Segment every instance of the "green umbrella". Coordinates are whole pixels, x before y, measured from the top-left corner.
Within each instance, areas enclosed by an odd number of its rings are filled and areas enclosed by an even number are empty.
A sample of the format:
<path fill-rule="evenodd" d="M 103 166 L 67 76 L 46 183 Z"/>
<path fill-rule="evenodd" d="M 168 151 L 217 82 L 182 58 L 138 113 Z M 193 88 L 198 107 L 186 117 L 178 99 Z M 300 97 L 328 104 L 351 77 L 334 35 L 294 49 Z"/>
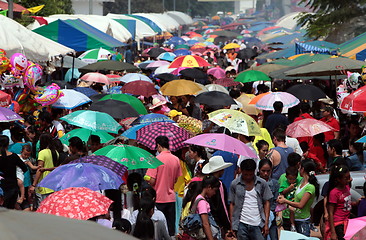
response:
<path fill-rule="evenodd" d="M 89 138 L 91 135 L 95 135 L 100 137 L 101 143 L 105 143 L 113 139 L 114 137 L 104 131 L 93 131 L 88 129 L 82 128 L 78 128 L 80 129 L 75 129 L 67 133 L 62 137 L 60 139 L 62 143 L 68 145 L 69 143 L 69 139 L 73 137 L 79 137 L 82 141 L 87 142 Z"/>
<path fill-rule="evenodd" d="M 103 61 L 108 60 L 108 56 L 111 55 L 116 54 L 114 53 L 116 52 L 101 48 L 97 48 L 99 49 L 92 49 L 85 52 L 79 56 L 79 60 L 80 59 L 88 63 L 93 63 L 99 61 Z"/>
<path fill-rule="evenodd" d="M 74 125 L 83 128 L 89 129 L 93 131 L 103 131 L 115 133 L 118 133 L 118 131 L 121 127 L 118 122 L 113 119 L 109 114 L 105 113 L 88 110 L 79 110 L 65 116 L 61 118 L 60 119 L 65 121 L 72 125 Z"/>
<path fill-rule="evenodd" d="M 105 96 L 98 100 L 101 101 L 111 99 L 125 102 L 131 105 L 138 113 L 143 115 L 147 114 L 147 111 L 143 104 L 140 100 L 133 96 L 125 94 L 110 94 Z"/>
<path fill-rule="evenodd" d="M 188 49 L 188 51 L 190 47 L 188 45 L 182 44 L 180 45 L 178 45 L 173 48 L 176 49 Z"/>
<path fill-rule="evenodd" d="M 140 148 L 128 145 L 120 144 L 122 145 L 110 145 L 100 149 L 93 153 L 96 155 L 102 155 L 110 158 L 120 163 L 128 168 L 128 170 L 139 169 L 152 168 L 156 168 L 164 163 L 160 162 L 155 156 L 144 150 Z"/>
<path fill-rule="evenodd" d="M 79 69 L 80 71 L 84 70 L 85 71 L 96 71 L 100 70 L 107 71 L 125 71 L 123 70 L 130 71 L 135 71 L 139 70 L 138 68 L 131 64 L 124 62 L 109 60 L 105 60 L 107 61 L 100 61 L 83 67 Z"/>
<path fill-rule="evenodd" d="M 268 75 L 260 71 L 252 70 L 248 70 L 250 71 L 245 71 L 240 73 L 235 79 L 234 81 L 239 82 L 245 83 L 248 82 L 265 81 L 271 81 L 271 80 L 268 76 Z"/>

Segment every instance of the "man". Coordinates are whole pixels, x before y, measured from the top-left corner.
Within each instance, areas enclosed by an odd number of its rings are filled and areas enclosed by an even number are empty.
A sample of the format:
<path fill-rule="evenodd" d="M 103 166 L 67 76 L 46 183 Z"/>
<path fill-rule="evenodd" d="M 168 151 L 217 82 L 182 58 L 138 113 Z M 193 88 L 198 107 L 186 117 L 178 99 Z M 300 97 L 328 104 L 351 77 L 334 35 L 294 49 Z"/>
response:
<path fill-rule="evenodd" d="M 237 239 L 264 240 L 269 232 L 269 227 L 268 227 L 270 211 L 270 200 L 273 196 L 269 187 L 265 180 L 255 176 L 256 162 L 252 159 L 247 159 L 241 163 L 241 175 L 233 181 L 230 187 L 229 202 L 230 200 L 230 215 L 232 222 L 232 230 L 237 232 Z"/>
<path fill-rule="evenodd" d="M 310 107 L 309 103 L 305 102 L 301 102 L 300 105 L 300 113 L 298 117 L 294 119 L 294 122 L 299 121 L 305 119 L 314 119 L 310 114 Z M 303 141 L 307 142 L 309 146 L 311 146 L 313 145 L 313 141 L 312 137 L 298 137 L 297 139 L 299 143 L 303 142 Z M 297 152 L 301 155 L 302 153 Z M 295 148 L 294 150 L 296 151 Z"/>
<path fill-rule="evenodd" d="M 174 237 L 175 233 L 175 205 L 176 197 L 174 189 L 174 185 L 177 181 L 178 177 L 182 175 L 182 171 L 180 165 L 179 158 L 173 155 L 169 150 L 169 139 L 165 136 L 160 136 L 155 139 L 156 144 L 156 148 L 159 154 L 157 158 L 164 164 L 155 169 L 149 169 L 147 170 L 145 178 L 150 185 L 156 190 L 156 206 L 159 210 L 163 212 L 166 218 L 168 225 L 169 235 Z"/>
<path fill-rule="evenodd" d="M 268 117 L 265 124 L 265 127 L 271 135 L 275 128 L 276 129 L 278 127 L 287 127 L 288 123 L 289 124 L 288 120 L 286 116 L 282 114 L 283 107 L 283 103 L 279 101 L 277 101 L 273 103 L 274 112 L 270 115 Z"/>
<path fill-rule="evenodd" d="M 101 140 L 99 136 L 95 135 L 90 135 L 90 136 L 87 143 L 87 148 L 89 153 L 88 155 L 94 154 L 93 153 L 101 148 L 102 148 Z"/>
<path fill-rule="evenodd" d="M 327 150 L 329 157 L 328 164 L 328 168 L 329 168 L 334 165 L 346 165 L 347 167 L 347 162 L 345 158 L 342 155 L 342 145 L 340 141 L 335 139 L 331 139 L 327 144 Z"/>
<path fill-rule="evenodd" d="M 74 160 L 78 159 L 86 155 L 84 151 L 85 151 L 85 147 L 83 141 L 78 137 L 73 137 L 68 140 L 69 142 L 69 156 L 61 163 L 62 165 L 67 164 Z"/>
<path fill-rule="evenodd" d="M 321 110 L 323 118 L 320 119 L 320 121 L 322 121 L 326 123 L 331 127 L 335 129 L 336 130 L 332 131 L 324 132 L 325 137 L 325 141 L 327 142 L 333 139 L 339 139 L 339 135 L 340 127 L 338 120 L 333 117 L 333 114 L 334 110 L 332 107 L 328 106 L 327 106 L 322 109 Z"/>
<path fill-rule="evenodd" d="M 268 154 L 269 159 L 273 162 L 272 178 L 278 180 L 280 176 L 284 173 L 285 173 L 286 169 L 288 166 L 287 159 L 289 154 L 293 152 L 293 149 L 289 147 L 285 144 L 286 136 L 286 134 L 284 130 L 280 128 L 278 128 L 273 131 L 273 142 L 276 148 L 272 148 Z"/>

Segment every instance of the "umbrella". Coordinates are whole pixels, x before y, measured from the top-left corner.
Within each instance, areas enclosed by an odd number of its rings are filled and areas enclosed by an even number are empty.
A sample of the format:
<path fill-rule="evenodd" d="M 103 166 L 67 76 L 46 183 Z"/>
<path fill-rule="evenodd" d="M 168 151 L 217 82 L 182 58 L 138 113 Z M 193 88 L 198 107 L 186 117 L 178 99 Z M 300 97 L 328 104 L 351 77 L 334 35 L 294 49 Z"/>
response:
<path fill-rule="evenodd" d="M 210 66 L 210 64 L 205 60 L 201 57 L 194 55 L 195 56 L 189 55 L 185 56 L 181 56 L 176 58 L 169 66 L 169 68 L 188 67 L 201 67 Z"/>
<path fill-rule="evenodd" d="M 92 104 L 89 108 L 89 110 L 100 112 L 108 114 L 112 117 L 118 119 L 122 119 L 130 117 L 138 117 L 139 113 L 129 104 L 125 102 L 120 101 L 111 99 L 107 99 L 109 100 L 98 101 Z"/>
<path fill-rule="evenodd" d="M 260 71 L 252 70 L 248 70 L 250 71 L 245 71 L 240 73 L 235 79 L 236 82 L 242 82 L 242 83 L 260 81 L 271 81 L 271 79 L 264 73 Z"/>
<path fill-rule="evenodd" d="M 239 101 L 243 106 L 242 109 L 246 114 L 251 115 L 257 116 L 257 115 L 262 112 L 254 106 L 250 104 L 250 101 L 256 96 L 253 94 L 241 94 L 241 96 L 235 100 Z"/>
<path fill-rule="evenodd" d="M 76 239 L 80 240 L 103 239 L 118 240 L 122 239 L 127 240 L 136 240 L 136 238 L 118 231 L 109 229 L 93 221 L 82 221 L 53 215 L 37 213 L 32 213 L 24 211 L 11 210 L 4 208 L 0 208 L 0 215 L 2 216 L 0 219 L 1 233 L 1 237 L 4 239 L 20 240 L 24 239 L 35 240 L 33 239 L 42 240 Z M 51 234 L 39 234 L 46 231 Z"/>
<path fill-rule="evenodd" d="M 161 66 L 167 65 L 171 64 L 167 61 L 155 61 L 150 63 L 145 67 L 148 68 L 157 68 Z"/>
<path fill-rule="evenodd" d="M 102 155 L 108 157 L 117 162 L 125 166 L 130 170 L 139 169 L 152 168 L 156 168 L 164 163 L 158 160 L 155 156 L 143 149 L 128 145 L 120 144 L 118 145 L 110 145 L 96 151 L 94 154 L 98 155 Z"/>
<path fill-rule="evenodd" d="M 172 62 L 175 58 L 177 56 L 173 53 L 169 52 L 163 52 L 165 53 L 161 53 L 157 58 L 159 60 L 163 60 Z"/>
<path fill-rule="evenodd" d="M 263 93 L 256 96 L 252 98 L 250 102 L 248 103 L 252 105 L 253 105 L 257 103 L 262 97 L 271 93 L 272 92 L 265 92 L 267 93 Z"/>
<path fill-rule="evenodd" d="M 80 59 L 85 62 L 91 64 L 89 63 L 94 63 L 100 61 L 108 60 L 108 57 L 111 55 L 115 54 L 115 52 L 101 48 L 97 49 L 92 49 L 85 52 L 79 56 L 79 60 Z"/>
<path fill-rule="evenodd" d="M 186 42 L 183 38 L 177 37 L 174 37 L 170 38 L 167 42 L 167 44 L 171 45 L 172 44 L 176 46 L 177 45 L 185 44 Z"/>
<path fill-rule="evenodd" d="M 80 69 L 80 70 L 95 71 L 101 70 L 106 71 L 138 71 L 139 69 L 133 65 L 125 62 L 115 61 L 111 60 L 107 60 L 105 61 L 97 62 L 86 66 L 81 68 Z"/>
<path fill-rule="evenodd" d="M 122 87 L 122 91 L 123 93 L 127 93 L 135 95 L 141 95 L 145 97 L 149 97 L 155 94 L 157 94 L 157 90 L 155 89 L 155 85 L 151 83 L 146 81 L 138 80 L 139 81 L 135 81 L 127 83 Z"/>
<path fill-rule="evenodd" d="M 260 128 L 253 118 L 246 114 L 240 111 L 227 109 L 221 109 L 215 111 L 208 114 L 209 120 L 220 126 L 224 127 L 228 129 L 232 132 L 238 133 L 242 134 L 246 136 L 260 136 L 261 134 Z"/>
<path fill-rule="evenodd" d="M 54 193 L 52 194 L 42 201 L 37 211 L 37 212 L 46 214 L 50 214 L 65 217 L 82 220 L 87 220 L 96 216 L 103 215 L 109 213 L 109 208 L 113 201 L 108 198 L 100 193 L 96 192 L 84 187 L 71 187 Z"/>
<path fill-rule="evenodd" d="M 95 165 L 102 166 L 116 173 L 119 177 L 123 178 L 127 169 L 127 167 L 105 156 L 90 155 L 92 156 L 87 156 L 79 158 L 79 159 L 74 160 L 69 164 L 76 163 L 90 163 Z"/>
<path fill-rule="evenodd" d="M 59 139 L 64 144 L 69 145 L 69 139 L 73 137 L 79 137 L 83 142 L 87 142 L 90 136 L 93 135 L 99 136 L 100 138 L 101 143 L 105 143 L 113 139 L 114 137 L 104 131 L 93 131 L 88 129 L 82 128 L 77 128 L 79 129 L 75 129 L 67 133 Z"/>
<path fill-rule="evenodd" d="M 276 64 L 263 64 L 265 65 L 255 66 L 250 68 L 244 71 L 247 71 L 254 70 L 262 72 L 268 75 L 271 72 L 286 68 L 288 68 L 288 66 Z"/>
<path fill-rule="evenodd" d="M 147 65 L 151 63 L 152 62 L 154 62 L 154 60 L 146 60 L 146 61 L 139 63 L 138 66 L 140 69 L 147 69 Z"/>
<path fill-rule="evenodd" d="M 213 67 L 215 68 L 210 68 L 207 72 L 207 74 L 212 75 L 216 78 L 218 79 L 223 78 L 226 76 L 225 70 L 219 67 Z"/>
<path fill-rule="evenodd" d="M 190 47 L 188 45 L 184 44 L 179 44 L 181 45 L 177 45 L 173 48 L 177 50 L 178 49 L 189 49 Z"/>
<path fill-rule="evenodd" d="M 129 139 L 136 139 L 137 137 L 137 131 L 143 127 L 144 127 L 150 124 L 151 123 L 145 123 L 143 124 L 138 124 L 131 127 L 125 131 L 123 132 L 121 136 L 125 137 Z"/>
<path fill-rule="evenodd" d="M 233 49 L 240 48 L 240 45 L 236 43 L 228 43 L 230 44 L 226 44 L 223 48 L 224 49 Z"/>
<path fill-rule="evenodd" d="M 175 75 L 179 75 L 181 73 L 179 72 L 185 69 L 188 69 L 190 67 L 180 67 L 176 68 L 174 71 L 170 72 Z"/>
<path fill-rule="evenodd" d="M 217 91 L 225 93 L 228 95 L 229 95 L 229 91 L 224 87 L 222 85 L 214 84 L 207 84 L 209 85 L 205 85 L 205 88 L 209 91 Z"/>
<path fill-rule="evenodd" d="M 287 92 L 290 93 L 299 99 L 302 100 L 317 101 L 317 100 L 322 98 L 326 98 L 326 94 L 318 87 L 313 85 L 307 84 L 297 84 L 287 89 Z"/>
<path fill-rule="evenodd" d="M 245 144 L 237 139 L 236 139 L 225 134 L 206 133 L 208 134 L 202 134 L 189 139 L 184 142 L 184 143 L 188 144 L 192 144 L 201 146 L 225 151 L 244 156 L 246 157 L 257 158 L 256 154 Z"/>
<path fill-rule="evenodd" d="M 71 187 L 86 187 L 94 191 L 99 191 L 109 189 L 118 189 L 123 182 L 121 178 L 115 173 L 109 169 L 102 166 L 95 165 L 90 163 L 74 163 L 70 164 L 61 165 L 47 175 L 37 186 L 40 187 L 45 187 L 57 191 Z"/>
<path fill-rule="evenodd" d="M 159 74 L 155 76 L 157 78 L 166 82 L 170 82 L 169 81 L 180 79 L 175 75 L 170 73 L 161 73 L 163 74 Z"/>
<path fill-rule="evenodd" d="M 190 50 L 186 49 L 177 49 L 179 50 L 175 50 L 174 53 L 176 56 L 177 57 L 182 56 L 191 55 L 192 53 Z"/>
<path fill-rule="evenodd" d="M 150 82 L 152 83 L 152 80 L 148 77 L 145 75 L 137 73 L 129 73 L 125 75 L 121 78 L 120 77 L 120 81 L 127 83 L 139 80 Z"/>
<path fill-rule="evenodd" d="M 159 68 L 155 69 L 154 73 L 156 74 L 169 73 L 173 72 L 176 68 L 169 68 L 169 66 L 160 66 L 162 67 L 157 67 Z"/>
<path fill-rule="evenodd" d="M 350 95 L 347 96 L 342 100 L 340 108 L 343 110 L 350 112 L 366 112 L 366 86 L 363 86 L 350 94 Z"/>
<path fill-rule="evenodd" d="M 90 82 L 94 82 L 103 83 L 109 85 L 110 83 L 108 77 L 100 73 L 96 72 L 90 72 L 92 73 L 88 73 L 82 76 L 80 79 Z"/>
<path fill-rule="evenodd" d="M 110 132 L 114 133 L 118 133 L 118 131 L 121 127 L 111 116 L 105 113 L 88 110 L 79 110 L 65 116 L 61 118 L 60 119 L 69 123 L 69 124 L 77 126 L 83 128 L 89 129 L 93 131 L 98 131 L 98 130 Z"/>
<path fill-rule="evenodd" d="M 292 95 L 292 94 L 284 92 L 271 92 L 271 93 L 264 96 L 256 103 L 256 107 L 259 109 L 264 110 L 274 110 L 273 107 L 273 103 L 277 101 L 281 101 L 283 104 L 283 108 L 287 109 L 295 106 L 299 104 L 300 103 L 299 99 Z"/>
<path fill-rule="evenodd" d="M 295 138 L 302 137 L 311 137 L 320 133 L 322 133 L 330 131 L 334 131 L 335 129 L 331 127 L 327 124 L 321 121 L 315 119 L 307 118 L 292 123 L 287 127 L 286 134 L 291 137 Z"/>
<path fill-rule="evenodd" d="M 137 98 L 133 96 L 125 94 L 110 94 L 103 96 L 97 101 L 102 101 L 110 99 L 116 100 L 128 103 L 129 104 L 140 114 L 145 115 L 143 114 L 147 114 L 147 111 L 145 107 L 141 101 Z"/>
<path fill-rule="evenodd" d="M 225 77 L 223 78 L 218 79 L 213 83 L 226 87 L 231 87 L 239 85 L 239 83 L 234 81 L 234 79 L 232 78 Z"/>
<path fill-rule="evenodd" d="M 135 125 L 142 124 L 158 122 L 170 122 L 174 123 L 175 122 L 168 117 L 168 116 L 161 114 L 153 113 L 149 113 L 151 114 L 144 115 L 139 117 L 131 123 L 131 125 Z"/>
<path fill-rule="evenodd" d="M 203 90 L 201 87 L 194 82 L 187 80 L 173 80 L 163 85 L 160 90 L 161 91 L 163 95 L 172 96 L 195 95 L 198 92 Z"/>
<path fill-rule="evenodd" d="M 184 69 L 179 72 L 182 76 L 194 79 L 207 79 L 207 74 L 206 74 L 202 71 L 198 69 L 194 68 L 186 68 L 188 69 Z"/>
<path fill-rule="evenodd" d="M 159 136 L 165 136 L 169 138 L 170 151 L 174 152 L 184 147 L 186 145 L 182 142 L 190 138 L 190 133 L 183 129 L 177 126 L 172 123 L 166 122 L 156 122 L 142 128 L 137 131 L 137 142 L 153 150 L 157 149 L 156 148 L 155 139 Z"/>
<path fill-rule="evenodd" d="M 94 95 L 98 94 L 98 92 L 88 87 L 77 87 L 72 90 L 74 90 L 79 92 L 82 93 L 88 97 L 90 97 Z"/>
<path fill-rule="evenodd" d="M 146 53 L 151 57 L 157 58 L 155 57 L 157 57 L 162 53 L 166 52 L 167 51 L 161 48 L 152 48 Z"/>
<path fill-rule="evenodd" d="M 363 217 L 356 218 L 350 219 L 348 221 L 348 226 L 345 234 L 344 239 L 349 240 L 358 240 L 365 239 L 366 235 L 366 218 L 365 216 Z"/>
<path fill-rule="evenodd" d="M 210 106 L 229 106 L 233 104 L 236 104 L 232 97 L 231 98 L 228 94 L 218 91 L 211 91 L 209 92 L 205 92 L 201 93 L 196 96 L 195 101 L 197 103 L 204 104 Z"/>
<path fill-rule="evenodd" d="M 4 107 L 0 107 L 0 122 L 7 122 L 23 120 L 23 118 L 19 115 L 13 111 L 9 109 Z"/>
<path fill-rule="evenodd" d="M 109 79 L 111 81 L 120 81 L 121 76 L 120 75 L 112 74 L 106 74 L 106 75 Z"/>
<path fill-rule="evenodd" d="M 77 68 L 70 68 L 66 73 L 64 77 L 64 80 L 67 82 L 71 82 L 72 78 L 77 79 L 79 78 L 81 74 Z"/>
<path fill-rule="evenodd" d="M 85 104 L 92 101 L 91 100 L 91 99 L 84 94 L 74 90 L 68 89 L 62 89 L 61 91 L 63 94 L 63 96 L 58 99 L 52 106 L 54 108 L 69 109 L 73 109 Z"/>
<path fill-rule="evenodd" d="M 241 34 L 239 34 L 235 32 L 228 31 L 222 30 L 224 31 L 215 31 L 210 34 L 211 35 L 215 35 L 225 37 L 236 37 L 240 35 Z"/>

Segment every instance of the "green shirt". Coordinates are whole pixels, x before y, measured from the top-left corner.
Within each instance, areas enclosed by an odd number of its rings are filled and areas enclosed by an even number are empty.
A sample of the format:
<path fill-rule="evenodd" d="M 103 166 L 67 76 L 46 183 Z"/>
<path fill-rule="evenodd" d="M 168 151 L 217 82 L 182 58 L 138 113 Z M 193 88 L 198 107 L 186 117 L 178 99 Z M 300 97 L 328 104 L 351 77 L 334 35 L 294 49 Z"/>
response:
<path fill-rule="evenodd" d="M 286 173 L 285 173 L 281 175 L 278 181 L 279 185 L 279 193 L 281 193 L 287 188 L 291 185 L 290 184 L 287 180 L 286 175 Z M 294 188 L 293 191 L 290 192 L 283 196 L 287 199 L 293 202 L 296 189 L 297 188 Z M 288 209 L 285 209 L 282 213 L 283 218 L 290 218 L 290 213 Z M 296 184 L 295 187 L 298 186 L 299 186 L 303 178 L 302 178 L 299 173 L 298 176 L 296 180 Z"/>
<path fill-rule="evenodd" d="M 298 187 L 295 194 L 295 201 L 293 202 L 300 202 L 303 197 L 305 193 L 310 193 L 311 195 L 310 199 L 308 201 L 302 209 L 296 209 L 295 212 L 295 219 L 306 219 L 310 218 L 310 214 L 311 206 L 314 201 L 315 197 L 315 186 L 309 183 L 308 183 L 301 189 Z"/>

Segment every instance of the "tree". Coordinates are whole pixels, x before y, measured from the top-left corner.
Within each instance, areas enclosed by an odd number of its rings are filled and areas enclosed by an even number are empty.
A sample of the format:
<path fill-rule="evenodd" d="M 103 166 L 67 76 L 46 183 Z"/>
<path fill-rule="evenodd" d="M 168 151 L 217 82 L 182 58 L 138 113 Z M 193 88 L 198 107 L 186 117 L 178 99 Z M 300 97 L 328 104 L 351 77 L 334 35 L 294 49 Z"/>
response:
<path fill-rule="evenodd" d="M 41 5 L 45 5 L 43 9 L 36 13 L 36 15 L 41 16 L 49 16 L 55 14 L 71 14 L 73 13 L 72 6 L 72 1 L 70 0 L 17 0 L 16 3 L 20 4 L 26 8 L 29 8 Z"/>

